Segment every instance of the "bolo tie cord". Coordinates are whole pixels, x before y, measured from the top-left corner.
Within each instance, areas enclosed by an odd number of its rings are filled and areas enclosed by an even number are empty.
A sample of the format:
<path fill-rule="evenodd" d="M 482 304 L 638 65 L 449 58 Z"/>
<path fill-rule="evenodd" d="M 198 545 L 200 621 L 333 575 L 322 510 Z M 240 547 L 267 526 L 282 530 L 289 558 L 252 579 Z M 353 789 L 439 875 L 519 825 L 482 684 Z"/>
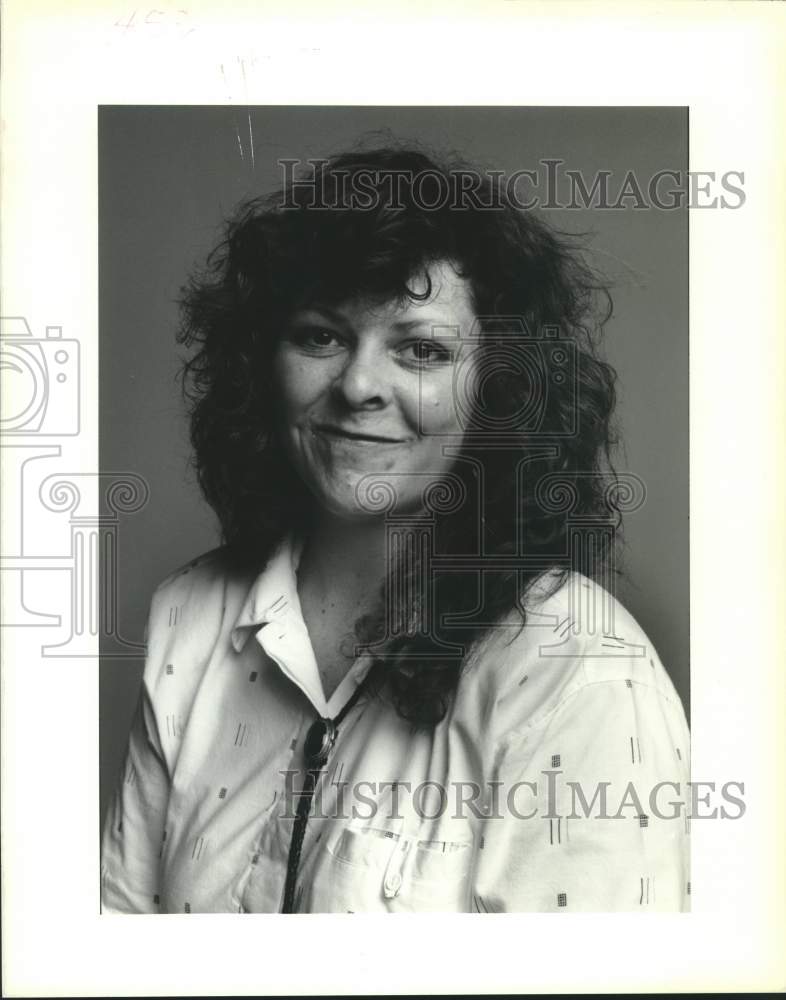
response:
<path fill-rule="evenodd" d="M 288 858 L 282 913 L 293 913 L 297 877 L 304 837 L 313 798 L 317 783 L 325 767 L 338 734 L 338 726 L 357 701 L 365 685 L 362 681 L 334 719 L 322 718 L 317 719 L 308 730 L 303 746 L 305 762 L 308 768 L 303 788 L 300 794 L 292 830 Z"/>

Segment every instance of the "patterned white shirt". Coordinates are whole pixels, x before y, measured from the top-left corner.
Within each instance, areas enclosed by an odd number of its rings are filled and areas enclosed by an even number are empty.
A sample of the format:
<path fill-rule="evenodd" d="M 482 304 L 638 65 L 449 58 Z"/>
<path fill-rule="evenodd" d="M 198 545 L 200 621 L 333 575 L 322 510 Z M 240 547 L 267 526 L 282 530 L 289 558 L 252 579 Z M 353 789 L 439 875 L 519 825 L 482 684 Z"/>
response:
<path fill-rule="evenodd" d="M 318 783 L 301 855 L 295 901 L 298 912 L 443 911 L 681 911 L 689 905 L 689 733 L 680 700 L 649 639 L 625 609 L 598 585 L 573 572 L 553 595 L 529 599 L 525 627 L 518 616 L 496 629 L 469 655 L 445 718 L 436 727 L 418 728 L 398 716 L 388 695 L 363 692 L 341 723 L 332 755 Z M 297 546 L 287 539 L 257 579 L 228 571 L 223 550 L 214 550 L 168 577 L 154 593 L 149 617 L 147 661 L 124 768 L 104 826 L 102 859 L 102 911 L 123 913 L 280 912 L 293 818 L 305 771 L 302 741 L 316 717 L 335 717 L 369 671 L 370 657 L 360 656 L 327 702 L 296 593 Z"/>

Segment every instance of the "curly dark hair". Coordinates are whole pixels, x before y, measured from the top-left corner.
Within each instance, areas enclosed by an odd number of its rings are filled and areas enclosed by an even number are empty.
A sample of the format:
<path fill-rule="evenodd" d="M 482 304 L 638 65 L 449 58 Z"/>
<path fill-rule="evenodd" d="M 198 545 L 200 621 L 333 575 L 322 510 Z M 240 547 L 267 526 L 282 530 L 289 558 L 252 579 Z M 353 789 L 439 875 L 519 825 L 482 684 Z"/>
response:
<path fill-rule="evenodd" d="M 607 284 L 586 263 L 583 240 L 556 230 L 533 212 L 514 208 L 488 176 L 478 173 L 472 199 L 456 181 L 472 169 L 454 157 L 441 163 L 417 147 L 389 147 L 345 153 L 313 166 L 312 182 L 243 203 L 227 225 L 223 240 L 182 290 L 180 342 L 197 348 L 183 366 L 184 388 L 191 405 L 191 434 L 200 486 L 219 519 L 227 552 L 236 565 L 262 567 L 286 531 L 302 529 L 310 508 L 308 492 L 272 435 L 276 394 L 269 373 L 280 330 L 292 313 L 312 301 L 340 303 L 364 294 L 402 301 L 427 297 L 409 286 L 436 261 L 448 260 L 469 283 L 481 330 L 477 348 L 490 362 L 467 421 L 467 434 L 450 476 L 463 494 L 462 504 L 432 504 L 435 528 L 432 554 L 456 559 L 447 569 L 424 574 L 423 554 L 404 556 L 390 568 L 386 590 L 410 595 L 397 605 L 381 595 L 379 614 L 356 624 L 356 633 L 372 650 L 400 715 L 420 725 L 441 721 L 471 647 L 514 609 L 522 626 L 526 618 L 525 597 L 534 581 L 552 567 L 555 589 L 569 569 L 596 576 L 604 552 L 571 551 L 569 518 L 589 518 L 620 527 L 611 456 L 616 373 L 598 354 L 598 334 L 612 312 Z M 527 364 L 496 363 L 517 348 Z M 570 504 L 552 502 L 559 489 L 570 491 Z M 472 614 L 481 588 L 482 621 Z M 483 573 L 470 555 L 483 552 Z"/>

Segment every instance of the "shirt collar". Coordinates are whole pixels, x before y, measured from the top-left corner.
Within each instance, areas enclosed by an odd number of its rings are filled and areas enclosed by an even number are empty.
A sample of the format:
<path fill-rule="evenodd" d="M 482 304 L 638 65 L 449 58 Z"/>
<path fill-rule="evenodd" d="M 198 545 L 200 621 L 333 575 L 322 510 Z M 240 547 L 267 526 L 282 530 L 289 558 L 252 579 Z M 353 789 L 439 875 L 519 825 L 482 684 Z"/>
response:
<path fill-rule="evenodd" d="M 280 621 L 295 610 L 300 618 L 300 607 L 297 592 L 297 572 L 303 545 L 290 534 L 282 541 L 252 585 L 241 610 L 231 631 L 231 642 L 236 652 L 241 653 L 255 629 L 275 621 Z"/>
<path fill-rule="evenodd" d="M 371 665 L 372 657 L 366 653 L 356 661 L 328 700 L 326 699 L 312 645 L 302 614 L 297 588 L 297 573 L 304 542 L 291 534 L 281 543 L 251 587 L 229 637 L 237 653 L 242 652 L 252 634 L 268 656 L 277 664 L 284 674 L 305 693 L 321 717 L 333 717 L 351 695 L 356 686 L 361 683 Z"/>

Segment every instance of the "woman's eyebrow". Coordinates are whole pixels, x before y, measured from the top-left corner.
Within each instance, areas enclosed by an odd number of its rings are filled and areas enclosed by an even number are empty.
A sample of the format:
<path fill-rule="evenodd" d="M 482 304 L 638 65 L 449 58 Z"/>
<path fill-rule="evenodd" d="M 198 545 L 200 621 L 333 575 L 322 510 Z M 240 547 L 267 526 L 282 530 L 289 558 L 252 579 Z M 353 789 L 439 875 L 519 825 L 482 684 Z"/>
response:
<path fill-rule="evenodd" d="M 330 321 L 345 326 L 350 325 L 347 317 L 329 306 L 321 305 L 315 303 L 298 309 L 293 314 L 293 320 L 301 320 L 311 315 L 317 315 Z"/>
<path fill-rule="evenodd" d="M 456 323 L 450 323 L 445 319 L 438 317 L 425 317 L 416 319 L 396 321 L 392 325 L 393 329 L 407 331 L 419 327 L 425 326 L 432 330 L 449 327 L 455 328 Z"/>
<path fill-rule="evenodd" d="M 340 310 L 327 305 L 313 303 L 295 310 L 292 316 L 292 322 L 306 322 L 312 317 L 318 317 L 349 330 L 353 328 L 352 320 Z M 406 333 L 416 329 L 424 327 L 432 331 L 443 329 L 455 329 L 457 325 L 454 321 L 438 316 L 426 316 L 408 319 L 396 320 L 390 324 L 390 329 L 396 333 Z"/>

